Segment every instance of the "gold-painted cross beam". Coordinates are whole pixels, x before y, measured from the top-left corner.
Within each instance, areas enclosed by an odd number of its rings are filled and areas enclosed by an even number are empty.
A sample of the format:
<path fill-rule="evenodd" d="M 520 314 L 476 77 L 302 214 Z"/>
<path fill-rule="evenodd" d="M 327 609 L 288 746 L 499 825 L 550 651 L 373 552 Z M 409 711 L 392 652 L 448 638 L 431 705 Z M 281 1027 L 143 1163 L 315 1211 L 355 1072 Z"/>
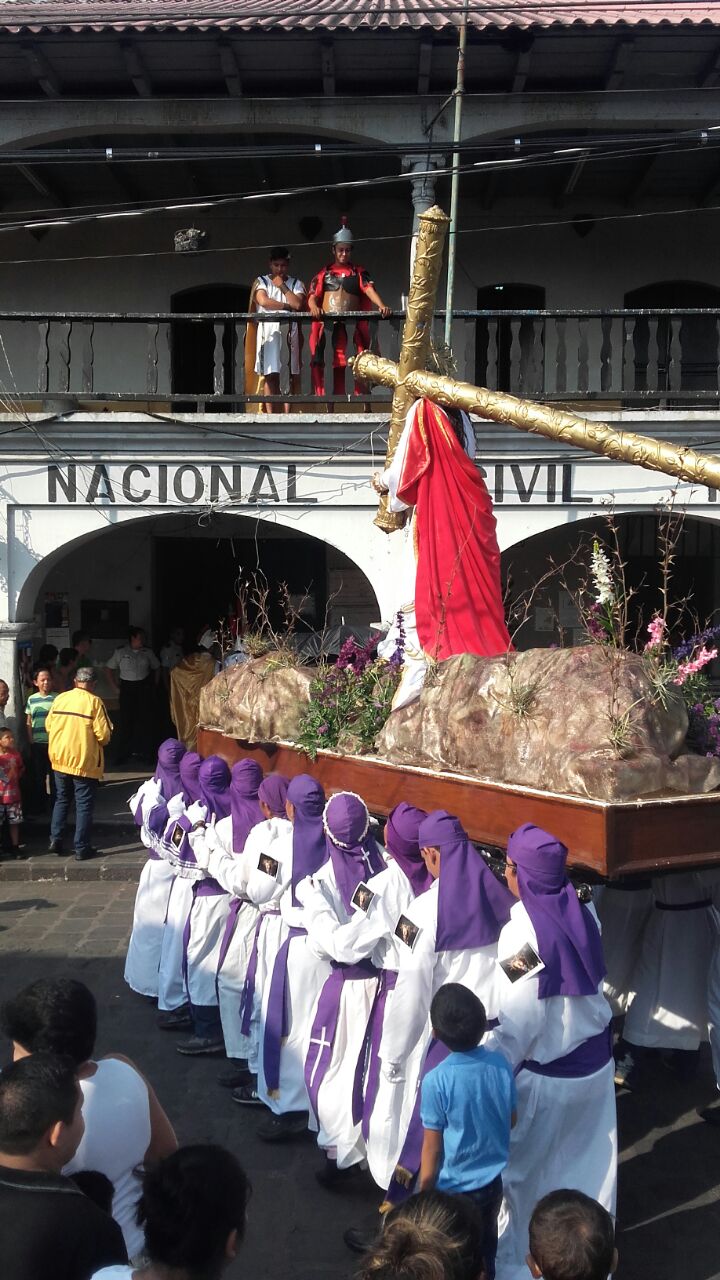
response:
<path fill-rule="evenodd" d="M 366 352 L 351 361 L 355 377 L 365 382 L 394 387 L 394 392 L 386 461 L 388 467 L 397 449 L 409 405 L 418 397 L 467 411 L 487 420 L 506 423 L 564 444 L 665 474 L 690 483 L 720 490 L 720 457 L 631 432 L 616 429 L 606 423 L 593 421 L 563 409 L 540 404 L 428 372 L 425 367 L 429 353 L 432 319 L 448 219 L 437 206 L 420 216 L 420 229 L 400 356 L 398 364 Z M 403 520 L 389 512 L 384 498 L 374 522 L 387 533 L 402 526 Z"/>

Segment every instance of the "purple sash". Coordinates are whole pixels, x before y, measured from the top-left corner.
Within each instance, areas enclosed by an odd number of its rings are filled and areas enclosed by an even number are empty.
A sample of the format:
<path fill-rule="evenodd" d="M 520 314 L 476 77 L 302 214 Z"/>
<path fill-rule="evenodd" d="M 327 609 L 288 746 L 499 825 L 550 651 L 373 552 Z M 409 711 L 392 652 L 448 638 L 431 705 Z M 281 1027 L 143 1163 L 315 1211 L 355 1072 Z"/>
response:
<path fill-rule="evenodd" d="M 363 1103 L 362 1130 L 363 1136 L 367 1141 L 371 1115 L 376 1101 L 380 1077 L 381 1065 L 379 1050 L 382 1037 L 383 1025 L 388 996 L 395 988 L 398 976 L 397 970 L 383 970 L 381 975 L 371 1013 L 366 1036 L 366 1050 L 367 1072 Z"/>
<path fill-rule="evenodd" d="M 239 1009 L 241 1020 L 241 1030 L 243 1035 L 248 1037 L 250 1032 L 254 1002 L 258 960 L 258 947 L 260 932 L 264 918 L 268 916 L 278 916 L 280 913 L 279 909 L 271 909 L 259 915 L 254 932 L 252 949 L 242 993 Z"/>
<path fill-rule="evenodd" d="M 444 1060 L 449 1054 L 447 1047 L 433 1038 L 429 1044 L 421 1072 L 414 1105 L 405 1140 L 388 1188 L 386 1192 L 385 1203 L 392 1205 L 399 1204 L 410 1196 L 420 1168 L 423 1139 L 423 1130 L 420 1113 L 422 1081 L 428 1072 Z"/>
<path fill-rule="evenodd" d="M 188 949 L 191 933 L 191 925 L 192 915 L 195 903 L 198 898 L 226 895 L 226 891 L 213 879 L 209 877 L 193 884 L 192 895 L 192 901 L 184 927 L 182 941 L 182 975 L 189 1001 L 188 974 Z"/>
<path fill-rule="evenodd" d="M 538 1075 L 553 1078 L 583 1078 L 594 1074 L 609 1062 L 612 1056 L 612 1028 L 609 1024 L 603 1031 L 581 1043 L 573 1051 L 551 1062 L 542 1064 L 533 1060 L 526 1060 L 521 1063 L 515 1074 L 524 1069 Z"/>
<path fill-rule="evenodd" d="M 378 972 L 368 959 L 353 965 L 341 965 L 333 963 L 333 970 L 323 986 L 315 1013 L 304 1070 L 306 1086 L 313 1114 L 318 1122 L 318 1095 L 331 1061 L 343 986 L 346 981 L 363 981 L 378 977 Z M 362 1117 L 362 1078 L 364 1066 L 365 1038 L 356 1066 L 352 1100 L 353 1120 L 357 1124 Z"/>
<path fill-rule="evenodd" d="M 287 986 L 289 948 L 292 940 L 298 937 L 307 936 L 307 931 L 303 927 L 293 926 L 277 954 L 271 978 L 265 1024 L 263 1047 L 263 1069 L 267 1091 L 270 1096 L 277 1095 L 279 1088 L 281 1051 L 283 1042 L 287 1037 L 289 1028 L 288 1019 Z"/>
<path fill-rule="evenodd" d="M 216 992 L 219 1002 L 219 995 L 218 988 L 220 972 L 225 961 L 237 922 L 238 913 L 242 904 L 242 900 L 234 896 L 230 901 L 229 912 L 217 960 L 215 984 Z"/>

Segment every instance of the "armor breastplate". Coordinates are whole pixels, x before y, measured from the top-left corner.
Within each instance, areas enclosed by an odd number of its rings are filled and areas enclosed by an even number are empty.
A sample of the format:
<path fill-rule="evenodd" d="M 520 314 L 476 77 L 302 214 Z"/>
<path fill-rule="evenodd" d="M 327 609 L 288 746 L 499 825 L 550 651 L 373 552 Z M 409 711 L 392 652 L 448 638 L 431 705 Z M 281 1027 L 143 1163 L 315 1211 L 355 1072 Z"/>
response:
<path fill-rule="evenodd" d="M 322 302 L 322 312 L 329 314 L 342 314 L 361 309 L 361 293 L 359 277 L 357 273 L 340 276 L 327 271 L 324 280 L 324 288 Z"/>

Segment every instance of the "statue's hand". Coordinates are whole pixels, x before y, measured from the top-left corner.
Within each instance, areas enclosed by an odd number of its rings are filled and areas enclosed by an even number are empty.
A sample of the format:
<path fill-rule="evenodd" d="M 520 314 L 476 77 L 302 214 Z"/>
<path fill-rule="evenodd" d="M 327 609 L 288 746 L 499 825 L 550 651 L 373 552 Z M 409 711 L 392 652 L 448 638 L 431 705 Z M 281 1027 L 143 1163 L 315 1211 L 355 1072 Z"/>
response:
<path fill-rule="evenodd" d="M 371 478 L 371 485 L 376 493 L 381 496 L 389 492 L 388 486 L 384 483 L 380 472 L 374 472 Z"/>

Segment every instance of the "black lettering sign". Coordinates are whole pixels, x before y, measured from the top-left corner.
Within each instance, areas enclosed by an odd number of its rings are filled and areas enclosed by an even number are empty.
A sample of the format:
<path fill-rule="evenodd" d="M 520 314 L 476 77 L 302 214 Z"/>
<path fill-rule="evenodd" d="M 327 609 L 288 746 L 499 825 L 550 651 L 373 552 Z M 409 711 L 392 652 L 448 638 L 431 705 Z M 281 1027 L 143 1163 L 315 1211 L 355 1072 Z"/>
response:
<path fill-rule="evenodd" d="M 102 464 L 98 464 L 94 468 L 85 499 L 86 503 L 92 504 L 100 497 L 112 503 L 116 503 L 115 494 L 106 467 Z M 105 486 L 101 493 L 100 489 L 101 484 Z"/>
<path fill-rule="evenodd" d="M 58 486 L 68 502 L 73 503 L 77 501 L 77 489 L 76 464 L 67 465 L 65 476 L 59 466 L 51 463 L 48 467 L 48 502 L 57 504 L 58 498 Z"/>
<path fill-rule="evenodd" d="M 225 493 L 232 498 L 239 501 L 241 496 L 241 465 L 232 465 L 232 481 L 228 479 L 225 468 L 218 464 L 211 464 L 210 471 L 210 501 L 217 501 L 219 497 L 221 484 Z"/>
<path fill-rule="evenodd" d="M 132 487 L 132 481 L 134 473 L 142 474 L 146 480 L 150 480 L 150 473 L 148 469 L 144 464 L 135 463 L 127 466 L 124 470 L 122 478 L 122 489 L 123 495 L 128 502 L 135 504 L 140 504 L 146 502 L 150 496 L 151 491 L 148 487 L 136 493 Z"/>
<path fill-rule="evenodd" d="M 287 500 L 288 504 L 292 504 L 296 503 L 303 504 L 313 504 L 318 502 L 317 497 L 309 497 L 305 498 L 297 496 L 297 468 L 296 464 L 287 464 Z"/>
<path fill-rule="evenodd" d="M 173 486 L 174 493 L 179 502 L 195 504 L 202 496 L 204 489 L 204 482 L 200 470 L 192 464 L 185 464 L 177 469 L 174 477 Z M 192 476 L 193 486 L 191 493 L 185 493 L 183 485 L 183 481 L 186 475 Z"/>
<path fill-rule="evenodd" d="M 259 467 L 248 498 L 248 503 L 251 504 L 269 500 L 276 502 L 280 501 L 279 495 L 269 466 L 263 464 Z M 266 482 L 269 486 L 268 490 L 264 492 L 262 487 Z"/>

